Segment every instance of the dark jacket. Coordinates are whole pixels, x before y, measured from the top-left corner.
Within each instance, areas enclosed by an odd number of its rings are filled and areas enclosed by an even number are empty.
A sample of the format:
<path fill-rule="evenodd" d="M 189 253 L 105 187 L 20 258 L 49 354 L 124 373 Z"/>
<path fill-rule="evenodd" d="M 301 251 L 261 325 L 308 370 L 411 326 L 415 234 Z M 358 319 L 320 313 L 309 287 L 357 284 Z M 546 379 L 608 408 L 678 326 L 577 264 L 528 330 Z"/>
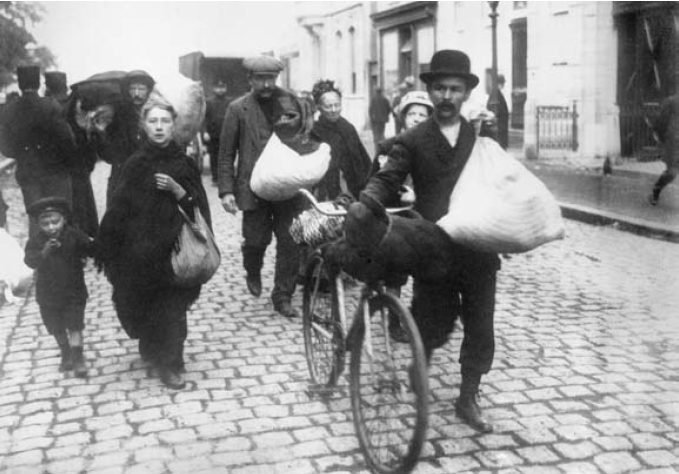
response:
<path fill-rule="evenodd" d="M 98 237 L 98 266 L 103 267 L 113 287 L 113 299 L 120 321 L 130 337 L 137 337 L 149 318 L 164 316 L 154 314 L 162 307 L 157 299 L 171 288 L 174 296 L 186 307 L 198 297 L 201 287 L 181 288 L 174 286 L 170 256 L 184 221 L 178 209 L 178 203 L 171 193 L 156 189 L 154 173 L 167 173 L 186 190 L 187 196 L 179 203 L 190 214 L 194 213 L 189 201 L 190 196 L 207 222 L 211 225 L 210 210 L 197 165 L 172 142 L 165 149 L 145 142 L 140 150 L 129 159 L 122 171 L 119 185 L 102 220 Z"/>
<path fill-rule="evenodd" d="M 40 254 L 49 237 L 43 232 L 38 232 L 27 241 L 24 260 L 29 267 L 37 270 L 36 275 L 36 300 L 40 306 L 52 308 L 60 308 L 85 304 L 88 294 L 84 279 L 83 260 L 86 256 L 92 256 L 94 251 L 94 242 L 78 229 L 66 224 L 59 239 L 61 245 L 45 258 Z"/>
<path fill-rule="evenodd" d="M 227 108 L 220 137 L 220 146 L 218 162 L 219 190 L 219 196 L 230 193 L 234 194 L 239 208 L 245 211 L 257 209 L 259 199 L 252 191 L 250 187 L 250 179 L 256 162 L 266 145 L 273 132 L 273 126 L 251 92 L 231 102 Z"/>
<path fill-rule="evenodd" d="M 384 123 L 388 122 L 391 111 L 391 106 L 389 100 L 381 94 L 375 94 L 371 100 L 369 106 L 369 113 L 370 121 L 374 123 Z"/>
<path fill-rule="evenodd" d="M 432 117 L 418 126 L 399 135 L 390 153 L 386 164 L 368 183 L 363 193 L 383 204 L 393 202 L 397 197 L 401 185 L 410 174 L 413 180 L 414 191 L 417 196 L 414 209 L 428 221 L 436 222 L 447 213 L 451 194 L 470 155 L 475 142 L 474 127 L 463 118 L 456 147 L 452 148 Z M 495 254 L 466 249 L 463 253 L 457 252 L 464 260 L 465 266 L 482 271 L 491 271 L 499 268 L 499 257 Z"/>
<path fill-rule="evenodd" d="M 220 97 L 221 96 L 213 95 L 206 103 L 205 128 L 211 140 L 219 141 L 221 133 L 227 107 L 232 102 L 233 98 L 225 95 Z"/>
<path fill-rule="evenodd" d="M 4 115 L 2 128 L 0 130 L 0 150 L 5 155 L 17 160 L 16 177 L 18 184 L 22 187 L 33 181 L 46 177 L 68 176 L 75 160 L 75 146 L 73 137 L 57 103 L 52 99 L 39 97 L 36 92 L 26 91 L 19 99 L 8 106 Z"/>
<path fill-rule="evenodd" d="M 354 126 L 341 116 L 336 122 L 327 121 L 322 115 L 314 126 L 312 133 L 313 137 L 321 142 L 327 143 L 331 148 L 331 160 L 329 168 L 324 177 L 317 186 L 318 200 L 333 200 L 341 194 L 340 177 L 340 170 L 345 180 L 349 191 L 356 199 L 368 180 L 371 166 L 371 160 Z"/>

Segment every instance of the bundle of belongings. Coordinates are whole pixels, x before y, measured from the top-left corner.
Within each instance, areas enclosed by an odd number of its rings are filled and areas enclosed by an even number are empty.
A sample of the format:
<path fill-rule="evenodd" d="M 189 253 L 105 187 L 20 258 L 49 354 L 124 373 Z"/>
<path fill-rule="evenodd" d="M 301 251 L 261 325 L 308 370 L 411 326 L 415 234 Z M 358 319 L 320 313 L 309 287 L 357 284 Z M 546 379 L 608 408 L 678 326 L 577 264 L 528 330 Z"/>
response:
<path fill-rule="evenodd" d="M 27 291 L 30 286 L 33 274 L 33 270 L 24 263 L 24 252 L 16 239 L 7 232 L 4 228 L 0 228 L 0 303 L 4 301 L 10 304 L 14 303 L 18 301 L 18 295 Z"/>
<path fill-rule="evenodd" d="M 565 231 L 559 205 L 544 184 L 519 162 L 505 151 L 491 138 L 477 137 L 475 145 L 450 198 L 449 211 L 437 223 L 454 241 L 478 250 L 497 253 L 519 253 L 528 251 L 544 244 L 564 237 Z"/>
<path fill-rule="evenodd" d="M 186 146 L 193 140 L 200 131 L 205 117 L 206 109 L 206 102 L 204 92 L 201 84 L 178 73 L 165 77 L 159 78 L 149 98 L 150 101 L 154 95 L 160 95 L 173 106 L 177 115 L 173 137 L 174 141 L 181 146 Z"/>
<path fill-rule="evenodd" d="M 253 192 L 262 199 L 273 201 L 280 201 L 289 199 L 296 195 L 300 189 L 310 189 L 321 180 L 327 171 L 330 163 L 330 147 L 326 144 L 315 141 L 309 135 L 313 126 L 313 113 L 308 101 L 301 101 L 291 93 L 280 90 L 274 102 L 274 131 L 257 161 L 251 175 L 250 186 Z"/>

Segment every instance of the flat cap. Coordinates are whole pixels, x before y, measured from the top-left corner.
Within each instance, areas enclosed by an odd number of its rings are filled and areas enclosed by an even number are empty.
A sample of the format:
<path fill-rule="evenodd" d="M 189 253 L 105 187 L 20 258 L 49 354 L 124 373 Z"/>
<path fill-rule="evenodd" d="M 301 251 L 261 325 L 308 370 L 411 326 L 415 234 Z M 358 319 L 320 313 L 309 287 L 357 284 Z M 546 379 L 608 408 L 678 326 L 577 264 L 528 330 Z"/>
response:
<path fill-rule="evenodd" d="M 263 55 L 255 57 L 247 58 L 243 61 L 243 66 L 253 74 L 278 74 L 284 69 L 283 63 L 278 59 L 271 56 Z"/>
<path fill-rule="evenodd" d="M 69 218 L 71 209 L 69 203 L 65 198 L 59 197 L 45 197 L 35 201 L 28 207 L 27 212 L 30 215 L 37 218 L 42 214 L 49 211 L 54 211 L 58 212 L 66 218 Z"/>

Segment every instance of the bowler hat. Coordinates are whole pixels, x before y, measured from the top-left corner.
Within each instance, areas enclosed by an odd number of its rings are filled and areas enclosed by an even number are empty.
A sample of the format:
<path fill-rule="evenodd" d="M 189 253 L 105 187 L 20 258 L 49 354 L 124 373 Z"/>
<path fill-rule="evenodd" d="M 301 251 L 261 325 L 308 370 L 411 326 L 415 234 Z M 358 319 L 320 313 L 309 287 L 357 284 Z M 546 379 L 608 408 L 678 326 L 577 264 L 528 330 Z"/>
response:
<path fill-rule="evenodd" d="M 430 64 L 429 71 L 420 74 L 420 79 L 424 82 L 428 84 L 437 77 L 446 76 L 453 76 L 463 78 L 466 82 L 468 87 L 472 89 L 477 86 L 479 82 L 479 78 L 475 75 L 471 73 L 470 59 L 464 52 L 456 50 L 440 50 L 433 54 Z"/>
<path fill-rule="evenodd" d="M 57 211 L 67 219 L 69 218 L 71 209 L 68 201 L 62 197 L 46 197 L 34 201 L 27 209 L 27 213 L 31 216 L 37 218 L 42 214 L 49 211 Z"/>
<path fill-rule="evenodd" d="M 19 87 L 22 91 L 25 90 L 36 90 L 40 88 L 40 66 L 19 66 L 17 69 L 17 76 Z"/>
<path fill-rule="evenodd" d="M 253 74 L 268 74 L 277 75 L 284 67 L 282 62 L 278 59 L 274 57 L 265 55 L 259 55 L 261 56 L 246 58 L 243 62 L 243 66 Z"/>

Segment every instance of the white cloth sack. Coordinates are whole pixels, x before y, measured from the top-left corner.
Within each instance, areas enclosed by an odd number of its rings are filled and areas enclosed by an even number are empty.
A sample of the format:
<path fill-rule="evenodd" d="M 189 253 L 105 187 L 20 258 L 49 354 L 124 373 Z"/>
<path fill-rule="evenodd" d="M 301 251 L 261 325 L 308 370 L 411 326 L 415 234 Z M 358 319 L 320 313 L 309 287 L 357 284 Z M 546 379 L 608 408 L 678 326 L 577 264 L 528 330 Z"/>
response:
<path fill-rule="evenodd" d="M 309 189 L 320 181 L 328 170 L 331 156 L 329 144 L 321 143 L 317 151 L 305 155 L 301 155 L 283 143 L 275 133 L 273 133 L 255 165 L 250 180 L 250 186 L 253 192 L 262 199 L 273 201 L 280 201 L 292 198 L 302 188 Z"/>
<path fill-rule="evenodd" d="M 24 252 L 14 237 L 7 233 L 4 228 L 0 228 L 0 284 L 5 292 L 5 297 L 10 303 L 14 301 L 13 296 L 27 289 L 32 281 L 33 270 L 24 263 Z M 2 299 L 2 295 L 0 295 L 0 300 Z"/>
<path fill-rule="evenodd" d="M 177 113 L 173 138 L 180 146 L 186 146 L 201 130 L 206 110 L 206 102 L 204 92 L 201 84 L 178 73 L 173 75 L 159 79 L 154 88 L 152 94 L 157 94 L 165 98 L 173 107 Z"/>
<path fill-rule="evenodd" d="M 449 212 L 436 223 L 455 241 L 479 250 L 497 253 L 519 253 L 528 251 L 551 241 L 563 238 L 565 231 L 558 203 L 543 183 L 519 162 L 506 152 L 492 139 L 478 136 L 474 147 L 450 199 Z"/>

